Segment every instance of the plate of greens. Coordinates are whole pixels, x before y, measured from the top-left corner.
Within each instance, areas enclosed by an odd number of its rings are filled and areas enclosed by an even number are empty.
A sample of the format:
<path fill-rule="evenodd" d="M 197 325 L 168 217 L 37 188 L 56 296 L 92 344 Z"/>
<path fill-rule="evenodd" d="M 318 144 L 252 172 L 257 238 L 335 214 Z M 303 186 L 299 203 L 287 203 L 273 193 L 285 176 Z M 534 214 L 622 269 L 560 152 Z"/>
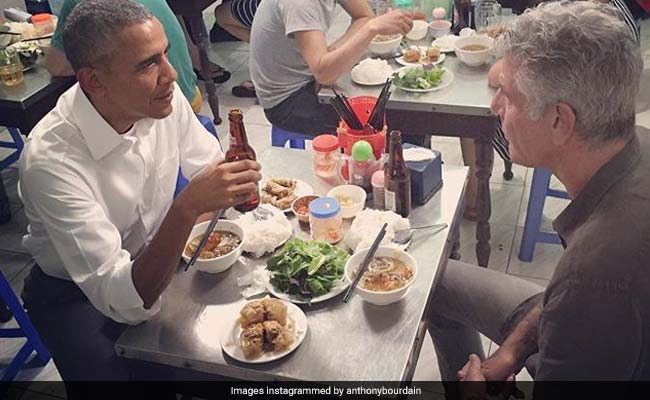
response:
<path fill-rule="evenodd" d="M 321 302 L 333 298 L 345 290 L 349 285 L 344 278 L 344 267 L 349 255 L 345 250 L 322 241 L 303 240 L 295 238 L 287 241 L 279 253 L 268 259 L 266 268 L 269 273 L 269 279 L 266 286 L 268 291 L 278 298 L 299 304 L 307 304 Z"/>
<path fill-rule="evenodd" d="M 399 69 L 394 75 L 393 80 L 393 84 L 400 89 L 406 91 L 419 93 L 440 90 L 448 86 L 453 82 L 454 78 L 453 72 L 444 67 L 436 65 L 422 65 L 418 66 L 409 66 Z"/>

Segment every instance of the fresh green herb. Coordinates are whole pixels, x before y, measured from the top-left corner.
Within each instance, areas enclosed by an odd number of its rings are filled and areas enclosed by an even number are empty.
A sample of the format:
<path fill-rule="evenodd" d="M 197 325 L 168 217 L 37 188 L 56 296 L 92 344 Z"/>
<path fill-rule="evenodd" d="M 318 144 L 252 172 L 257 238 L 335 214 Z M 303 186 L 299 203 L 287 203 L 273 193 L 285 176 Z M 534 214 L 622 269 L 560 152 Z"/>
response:
<path fill-rule="evenodd" d="M 394 84 L 398 87 L 413 89 L 428 89 L 437 86 L 441 83 L 443 75 L 445 72 L 444 68 L 437 66 L 433 66 L 429 68 L 425 67 L 412 67 L 401 71 L 395 74 L 393 80 Z"/>
<path fill-rule="evenodd" d="M 345 264 L 349 256 L 346 251 L 322 241 L 305 241 L 296 238 L 287 241 L 281 251 L 267 261 L 267 270 L 271 271 L 271 283 L 277 290 L 290 295 L 294 295 L 302 299 L 309 299 L 328 293 L 334 285 L 340 282 L 343 276 Z"/>

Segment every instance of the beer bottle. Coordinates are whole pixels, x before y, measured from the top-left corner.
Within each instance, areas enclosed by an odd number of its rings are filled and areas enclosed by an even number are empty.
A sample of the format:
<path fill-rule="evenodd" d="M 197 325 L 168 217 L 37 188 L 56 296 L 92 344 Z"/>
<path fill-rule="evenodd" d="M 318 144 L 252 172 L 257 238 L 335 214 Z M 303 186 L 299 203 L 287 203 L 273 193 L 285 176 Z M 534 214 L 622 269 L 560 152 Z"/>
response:
<path fill-rule="evenodd" d="M 232 109 L 228 115 L 230 126 L 230 146 L 225 156 L 227 162 L 243 160 L 256 160 L 256 154 L 253 148 L 249 145 L 243 121 L 243 116 L 241 110 L 237 109 Z M 251 194 L 250 198 L 245 202 L 234 207 L 237 211 L 246 212 L 253 210 L 259 205 L 260 198 L 258 190 Z"/>
<path fill-rule="evenodd" d="M 396 213 L 406 218 L 410 214 L 411 208 L 411 199 L 410 172 L 403 158 L 401 132 L 393 130 L 390 134 L 389 151 L 389 158 L 387 166 L 384 173 L 385 183 L 385 208 Z"/>

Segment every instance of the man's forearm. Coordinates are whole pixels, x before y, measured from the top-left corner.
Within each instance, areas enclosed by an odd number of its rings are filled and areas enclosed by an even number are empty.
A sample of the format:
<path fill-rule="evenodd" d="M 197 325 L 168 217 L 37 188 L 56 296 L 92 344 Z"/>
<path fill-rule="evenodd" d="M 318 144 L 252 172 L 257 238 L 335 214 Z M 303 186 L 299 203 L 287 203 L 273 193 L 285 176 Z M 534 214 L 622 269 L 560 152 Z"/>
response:
<path fill-rule="evenodd" d="M 363 24 L 357 30 L 348 40 L 341 42 L 339 46 L 332 51 L 328 51 L 322 56 L 318 62 L 318 71 L 313 71 L 316 78 L 321 84 L 332 84 L 341 76 L 351 70 L 365 50 L 375 34 L 370 28 L 368 24 Z"/>
<path fill-rule="evenodd" d="M 336 49 L 345 43 L 359 31 L 366 23 L 373 18 L 369 15 L 368 17 L 364 17 L 354 20 L 348 28 L 344 34 L 328 47 L 328 51 L 332 51 Z"/>
<path fill-rule="evenodd" d="M 500 348 L 511 353 L 517 366 L 521 366 L 525 362 L 526 358 L 536 351 L 538 344 L 538 327 L 542 309 L 541 301 L 531 310 L 513 330 L 503 343 Z"/>
<path fill-rule="evenodd" d="M 143 301 L 145 308 L 150 308 L 156 301 L 169 284 L 177 268 L 186 241 L 198 216 L 191 212 L 177 199 L 169 210 L 155 236 L 139 256 L 134 260 L 132 271 L 132 277 L 135 287 Z"/>

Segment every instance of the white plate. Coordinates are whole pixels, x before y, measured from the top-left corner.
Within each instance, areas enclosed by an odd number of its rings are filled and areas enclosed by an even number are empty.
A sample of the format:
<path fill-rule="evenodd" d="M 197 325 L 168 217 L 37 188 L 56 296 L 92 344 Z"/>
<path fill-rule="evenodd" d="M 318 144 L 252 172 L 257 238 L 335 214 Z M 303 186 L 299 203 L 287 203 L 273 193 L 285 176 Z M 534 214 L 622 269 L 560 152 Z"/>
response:
<path fill-rule="evenodd" d="M 450 85 L 454 81 L 454 76 L 453 72 L 448 69 L 444 67 L 440 67 L 445 70 L 441 83 L 437 86 L 427 89 L 417 89 L 405 88 L 400 86 L 394 85 L 399 89 L 404 91 L 418 93 L 423 93 L 435 91 L 443 89 Z M 397 71 L 398 72 L 410 68 L 415 68 L 413 67 L 404 67 Z"/>
<path fill-rule="evenodd" d="M 307 334 L 308 326 L 306 316 L 302 310 L 297 306 L 287 301 L 282 301 L 287 307 L 288 324 L 292 324 L 292 329 L 294 336 L 294 343 L 283 352 L 263 353 L 260 357 L 253 359 L 247 359 L 242 350 L 240 344 L 240 335 L 242 331 L 239 321 L 239 312 L 232 317 L 233 321 L 225 336 L 221 340 L 222 348 L 224 352 L 234 359 L 246 363 L 251 363 L 256 364 L 270 362 L 281 358 L 289 354 L 297 348 L 303 341 Z"/>
<path fill-rule="evenodd" d="M 449 43 L 446 44 L 450 45 L 449 44 L 452 46 L 442 46 L 444 45 L 440 44 L 444 42 L 444 40 L 441 42 L 441 38 L 437 38 L 432 42 L 432 46 L 436 46 L 440 48 L 442 53 L 450 53 L 454 52 L 454 48 L 453 44 Z M 449 39 L 444 39 L 447 41 L 449 41 Z M 458 36 L 455 37 L 458 38 Z"/>
<path fill-rule="evenodd" d="M 287 179 L 292 179 L 296 181 L 296 187 L 294 190 L 294 194 L 298 197 L 309 195 L 313 195 L 314 191 L 311 185 L 304 181 L 297 179 L 289 178 Z M 290 204 L 289 207 L 280 211 L 285 213 L 293 211 Z M 265 185 L 269 178 L 263 179 L 263 183 L 260 187 L 260 191 Z M 285 178 L 277 176 L 276 178 Z"/>
<path fill-rule="evenodd" d="M 343 276 L 341 282 L 333 286 L 330 292 L 320 296 L 312 298 L 311 301 L 305 300 L 279 291 L 271 284 L 270 279 L 270 273 L 269 278 L 266 282 L 266 287 L 269 292 L 274 296 L 280 299 L 291 302 L 297 304 L 310 304 L 322 302 L 330 299 L 335 297 L 344 291 L 350 286 Z"/>
<path fill-rule="evenodd" d="M 351 80 L 355 83 L 360 85 L 369 86 L 383 85 L 389 77 L 391 77 L 394 71 L 387 65 L 386 71 L 386 75 L 383 79 L 379 80 L 379 79 L 375 81 L 365 80 L 361 77 L 360 78 L 361 72 L 360 74 L 359 64 L 351 70 Z"/>
<path fill-rule="evenodd" d="M 415 66 L 425 64 L 431 64 L 435 65 L 439 64 L 444 61 L 445 57 L 446 57 L 445 54 L 440 54 L 440 56 L 436 62 L 431 63 L 427 61 L 425 62 L 421 61 L 415 62 L 408 62 L 404 60 L 403 56 L 396 58 L 395 61 L 399 64 L 405 66 Z M 427 48 L 428 47 L 418 46 L 420 50 L 421 54 L 426 54 Z"/>

